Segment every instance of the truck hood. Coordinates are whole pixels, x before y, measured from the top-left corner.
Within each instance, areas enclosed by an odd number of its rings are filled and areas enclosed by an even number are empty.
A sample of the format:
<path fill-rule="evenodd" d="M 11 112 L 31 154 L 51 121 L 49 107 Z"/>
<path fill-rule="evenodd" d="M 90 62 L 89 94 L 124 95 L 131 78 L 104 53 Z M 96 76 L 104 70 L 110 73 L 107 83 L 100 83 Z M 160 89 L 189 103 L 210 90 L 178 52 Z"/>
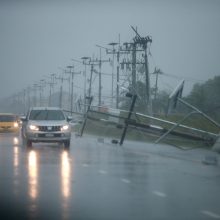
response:
<path fill-rule="evenodd" d="M 28 124 L 30 124 L 38 126 L 60 126 L 68 124 L 69 123 L 65 120 L 50 120 L 44 121 L 46 120 L 39 121 L 33 120 L 29 120 Z"/>

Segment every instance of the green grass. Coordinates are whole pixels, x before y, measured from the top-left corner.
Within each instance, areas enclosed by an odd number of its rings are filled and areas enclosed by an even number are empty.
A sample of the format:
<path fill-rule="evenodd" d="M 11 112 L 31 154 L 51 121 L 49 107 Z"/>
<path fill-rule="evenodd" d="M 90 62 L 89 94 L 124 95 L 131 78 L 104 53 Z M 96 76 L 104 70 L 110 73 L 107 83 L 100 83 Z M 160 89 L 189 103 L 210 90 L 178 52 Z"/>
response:
<path fill-rule="evenodd" d="M 116 124 L 111 122 L 105 121 L 92 120 L 88 119 L 86 125 L 84 132 L 85 133 L 95 135 L 101 137 L 106 137 L 114 139 L 120 141 L 123 130 L 116 127 Z M 162 143 L 166 143 L 180 148 L 188 149 L 201 147 L 204 148 L 211 147 L 213 143 L 209 142 L 191 140 L 184 138 L 178 137 L 171 135 L 169 135 L 164 139 Z M 147 132 L 140 130 L 129 128 L 128 129 L 126 135 L 125 140 L 132 140 L 137 141 L 154 143 L 160 136 L 161 135 L 151 132 Z M 75 132 L 76 131 L 77 128 L 79 133 L 80 133 L 81 125 L 75 128 Z M 149 121 L 143 120 L 142 123 L 149 123 Z"/>
<path fill-rule="evenodd" d="M 187 126 L 192 127 L 203 130 L 215 133 L 219 133 L 220 131 L 220 129 L 215 125 L 201 115 L 195 114 L 197 115 L 193 115 L 186 120 L 186 121 L 182 123 Z M 183 115 L 172 115 L 167 117 L 163 116 L 159 116 L 159 118 L 170 121 L 174 122 L 178 122 L 180 120 L 185 116 Z"/>

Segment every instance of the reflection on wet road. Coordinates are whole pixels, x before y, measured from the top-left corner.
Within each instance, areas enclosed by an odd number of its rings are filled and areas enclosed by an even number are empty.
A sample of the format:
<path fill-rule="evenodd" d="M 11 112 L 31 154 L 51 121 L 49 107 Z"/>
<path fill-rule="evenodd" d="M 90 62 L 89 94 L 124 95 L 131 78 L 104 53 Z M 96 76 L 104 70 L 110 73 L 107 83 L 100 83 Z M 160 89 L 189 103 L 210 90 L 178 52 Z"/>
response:
<path fill-rule="evenodd" d="M 45 219 L 108 220 L 177 219 L 220 219 L 219 205 L 220 201 L 219 195 L 220 171 L 219 166 L 205 166 L 198 157 L 205 154 L 201 151 L 183 153 L 163 146 L 159 147 L 133 142 L 123 146 L 112 145 L 110 140 L 105 143 L 99 143 L 95 137 L 72 138 L 70 150 L 66 150 L 57 144 L 33 144 L 33 148 L 27 148 L 23 146 L 19 136 L 11 134 L 0 134 L 0 219 Z"/>
<path fill-rule="evenodd" d="M 30 198 L 34 200 L 38 197 L 38 183 L 39 185 L 38 176 L 38 167 L 37 154 L 34 150 L 30 150 L 32 151 L 28 152 L 28 188 L 29 186 L 28 193 Z"/>
<path fill-rule="evenodd" d="M 61 155 L 61 182 L 62 200 L 62 219 L 66 219 L 70 218 L 69 211 L 70 213 L 69 207 L 70 209 L 70 204 L 71 188 L 71 166 L 69 158 L 69 152 L 67 151 L 63 151 Z"/>
<path fill-rule="evenodd" d="M 14 181 L 14 193 L 17 195 L 19 191 L 18 192 L 19 184 L 18 178 L 19 176 L 19 148 L 16 144 L 13 149 L 15 150 L 13 150 L 14 156 L 13 154 L 14 162 L 14 179 L 13 177 Z"/>
<path fill-rule="evenodd" d="M 70 189 L 70 185 L 71 171 L 70 164 L 68 156 L 68 152 L 67 151 L 63 151 L 61 155 L 61 188 L 62 194 L 64 198 L 69 198 L 71 194 Z"/>

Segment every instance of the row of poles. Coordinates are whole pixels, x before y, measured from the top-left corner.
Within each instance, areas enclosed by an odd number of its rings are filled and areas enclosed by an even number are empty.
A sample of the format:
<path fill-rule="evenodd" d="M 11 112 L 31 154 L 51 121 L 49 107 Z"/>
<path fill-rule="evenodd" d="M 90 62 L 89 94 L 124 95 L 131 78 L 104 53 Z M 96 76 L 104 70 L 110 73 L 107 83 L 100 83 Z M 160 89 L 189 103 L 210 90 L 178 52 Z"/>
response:
<path fill-rule="evenodd" d="M 102 64 L 112 62 L 112 73 L 107 75 L 111 76 L 111 107 L 119 109 L 120 95 L 120 81 L 123 74 L 119 72 L 126 66 L 126 72 L 131 67 L 131 71 L 129 84 L 130 92 L 136 95 L 137 91 L 136 85 L 137 79 L 137 73 L 136 66 L 139 64 L 143 65 L 144 69 L 145 82 L 145 89 L 146 99 L 142 101 L 146 102 L 146 109 L 149 114 L 152 114 L 152 109 L 149 71 L 148 62 L 148 45 L 152 43 L 152 38 L 149 36 L 145 37 L 141 37 L 135 28 L 131 26 L 132 30 L 136 33 L 131 43 L 124 43 L 122 47 L 120 44 L 120 35 L 119 38 L 119 42 L 113 42 L 108 44 L 113 48 L 107 48 L 99 45 L 95 45 L 99 48 L 99 58 L 93 59 L 95 58 L 85 56 L 81 58 L 81 61 L 72 59 L 72 61 L 80 63 L 84 66 L 83 94 L 82 103 L 84 106 L 84 113 L 86 110 L 86 97 L 94 96 L 92 89 L 94 74 L 98 74 L 98 96 L 97 105 L 102 106 L 102 76 L 105 75 L 102 71 Z M 55 104 L 52 101 L 52 97 L 54 93 L 54 86 L 60 82 L 59 101 L 59 107 L 63 108 L 63 85 L 65 81 L 69 81 L 69 110 L 73 113 L 74 101 L 74 76 L 82 73 L 80 72 L 76 72 L 74 66 L 75 65 L 69 65 L 64 69 L 61 75 L 53 74 L 49 75 L 49 80 L 43 79 L 25 89 L 19 94 L 23 95 L 23 107 L 25 112 L 31 106 L 43 105 L 51 106 Z M 102 49 L 106 50 L 106 55 L 112 55 L 112 59 L 102 59 Z M 43 94 L 46 87 L 49 86 L 49 91 L 48 100 L 45 100 Z M 90 76 L 87 77 L 87 66 L 90 66 Z M 142 53 L 142 59 L 137 59 L 137 54 Z M 116 75 L 115 72 L 115 55 L 117 60 Z M 37 92 L 39 92 L 39 99 L 37 99 Z M 69 78 L 64 73 L 69 74 Z M 98 67 L 98 71 L 96 70 L 96 66 Z M 121 59 L 122 55 L 125 58 Z M 116 91 L 113 90 L 115 86 Z M 32 98 L 30 97 L 32 92 Z M 114 91 L 116 95 L 114 96 Z"/>

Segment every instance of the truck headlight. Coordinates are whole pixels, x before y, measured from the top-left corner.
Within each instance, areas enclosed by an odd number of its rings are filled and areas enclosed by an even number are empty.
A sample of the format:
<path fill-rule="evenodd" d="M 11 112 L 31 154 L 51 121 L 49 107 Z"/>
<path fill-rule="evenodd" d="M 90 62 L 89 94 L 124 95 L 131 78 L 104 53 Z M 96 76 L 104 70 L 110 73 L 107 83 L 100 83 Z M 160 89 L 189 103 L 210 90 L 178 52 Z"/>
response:
<path fill-rule="evenodd" d="M 30 130 L 35 131 L 39 131 L 39 128 L 37 126 L 33 125 L 29 125 Z"/>
<path fill-rule="evenodd" d="M 61 127 L 61 131 L 65 131 L 69 130 L 70 126 L 69 125 L 65 125 Z"/>

